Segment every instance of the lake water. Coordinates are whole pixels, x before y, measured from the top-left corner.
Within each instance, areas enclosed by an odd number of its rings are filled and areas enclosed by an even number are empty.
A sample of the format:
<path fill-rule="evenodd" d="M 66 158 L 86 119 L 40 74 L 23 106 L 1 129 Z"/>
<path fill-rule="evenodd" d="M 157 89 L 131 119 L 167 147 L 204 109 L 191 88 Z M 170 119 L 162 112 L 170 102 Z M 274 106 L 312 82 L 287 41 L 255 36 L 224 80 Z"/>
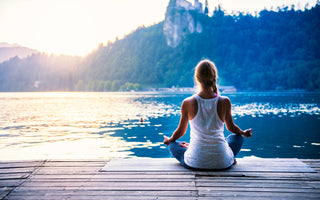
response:
<path fill-rule="evenodd" d="M 25 159 L 77 159 L 114 158 L 145 157 L 167 157 L 171 156 L 163 143 L 163 135 L 170 136 L 179 123 L 181 101 L 192 94 L 156 93 L 143 93 L 138 92 L 126 93 L 50 92 L 48 93 L 0 93 L 0 160 Z M 320 93 L 232 93 L 230 94 L 223 94 L 231 99 L 233 106 L 233 114 L 235 123 L 243 129 L 252 128 L 253 136 L 246 140 L 238 157 L 253 156 L 267 158 L 320 158 Z M 189 141 L 189 129 L 182 140 Z M 230 134 L 225 130 L 226 135 Z"/>

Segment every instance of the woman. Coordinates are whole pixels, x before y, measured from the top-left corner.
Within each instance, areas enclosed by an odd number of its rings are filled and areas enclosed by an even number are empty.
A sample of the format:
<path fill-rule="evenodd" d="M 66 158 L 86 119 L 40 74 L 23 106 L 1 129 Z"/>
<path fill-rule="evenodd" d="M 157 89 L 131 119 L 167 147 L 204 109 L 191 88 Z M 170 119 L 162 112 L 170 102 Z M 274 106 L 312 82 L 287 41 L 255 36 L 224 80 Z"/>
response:
<path fill-rule="evenodd" d="M 234 124 L 231 113 L 231 102 L 227 97 L 219 96 L 217 86 L 217 70 L 213 62 L 207 60 L 203 60 L 196 66 L 195 73 L 195 79 L 201 89 L 198 93 L 184 100 L 181 107 L 181 116 L 179 125 L 170 138 L 164 136 L 164 144 L 168 145 L 170 152 L 184 167 L 200 169 L 225 169 L 236 163 L 235 157 L 240 150 L 243 142 L 243 136 L 249 138 L 252 134 L 251 129 L 243 131 L 238 126 Z M 175 141 L 184 135 L 188 126 L 188 121 L 190 124 L 190 145 L 189 143 Z M 225 138 L 223 133 L 224 127 L 224 123 L 229 131 L 234 133 Z"/>

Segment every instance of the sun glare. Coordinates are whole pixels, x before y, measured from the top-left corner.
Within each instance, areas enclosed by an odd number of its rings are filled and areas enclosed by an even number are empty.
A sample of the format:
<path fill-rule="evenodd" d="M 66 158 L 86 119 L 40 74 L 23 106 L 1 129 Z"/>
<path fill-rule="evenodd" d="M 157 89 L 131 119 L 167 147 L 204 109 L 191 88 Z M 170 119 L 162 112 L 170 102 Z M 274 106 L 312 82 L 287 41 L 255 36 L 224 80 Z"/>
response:
<path fill-rule="evenodd" d="M 165 11 L 168 1 L 160 0 L 155 0 L 151 1 L 141 0 L 134 1 L 128 0 L 115 1 L 107 0 L 94 0 L 90 1 L 80 0 L 70 0 L 66 1 L 60 0 L 38 0 L 22 1 L 12 0 L 14 1 L 0 2 L 0 24 L 4 31 L 1 31 L 0 38 L 3 42 L 15 43 L 49 53 L 75 55 L 85 55 L 89 53 L 101 43 L 105 44 L 109 41 L 113 41 L 118 37 L 119 39 L 133 30 L 142 25 L 149 26 L 164 19 Z"/>
<path fill-rule="evenodd" d="M 95 49 L 99 42 L 95 40 L 98 38 L 96 33 L 98 32 L 94 19 L 91 14 L 89 9 L 88 11 L 85 6 L 79 3 L 75 8 L 74 4 L 70 1 L 66 1 L 63 5 L 59 4 L 55 4 L 46 7 L 46 13 L 39 20 L 40 26 L 37 33 L 38 42 L 44 45 L 40 47 L 40 48 L 47 52 L 51 52 L 59 54 L 70 54 L 83 55 L 87 53 L 89 49 Z"/>

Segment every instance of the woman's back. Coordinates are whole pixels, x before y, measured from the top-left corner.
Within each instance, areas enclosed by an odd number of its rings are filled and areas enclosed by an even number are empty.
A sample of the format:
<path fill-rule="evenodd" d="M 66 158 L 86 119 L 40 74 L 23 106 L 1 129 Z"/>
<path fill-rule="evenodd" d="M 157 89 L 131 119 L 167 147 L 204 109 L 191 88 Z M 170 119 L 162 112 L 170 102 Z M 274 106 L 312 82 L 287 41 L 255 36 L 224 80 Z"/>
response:
<path fill-rule="evenodd" d="M 222 120 L 221 120 L 217 111 L 217 108 L 219 100 L 219 96 L 214 97 L 216 98 L 206 99 L 202 98 L 198 95 L 194 95 L 192 99 L 197 101 L 196 109 L 193 108 L 192 110 L 196 110 L 195 116 L 189 121 L 191 130 L 190 133 L 190 144 L 188 149 L 185 155 L 185 160 L 186 164 L 190 166 L 195 168 L 216 169 L 222 169 L 228 167 L 232 165 L 234 161 L 234 157 L 232 151 L 225 140 L 223 132 L 224 128 L 224 124 Z"/>
<path fill-rule="evenodd" d="M 214 98 L 206 99 L 205 99 L 198 95 L 194 95 L 194 97 L 197 102 L 197 111 L 195 117 L 189 121 L 191 125 L 197 126 L 197 128 L 203 131 L 213 132 L 218 131 L 223 131 L 224 125 L 223 121 L 220 118 L 217 111 L 218 104 L 219 100 L 219 96 L 217 95 L 216 94 Z"/>
<path fill-rule="evenodd" d="M 164 136 L 164 144 L 168 145 L 171 153 L 183 166 L 206 169 L 221 169 L 226 168 L 232 165 L 234 161 L 234 157 L 237 155 L 241 148 L 243 141 L 242 135 L 246 137 L 251 137 L 252 134 L 250 129 L 243 131 L 236 125 L 233 122 L 231 111 L 231 101 L 226 97 L 214 96 L 218 93 L 217 82 L 218 74 L 214 63 L 208 60 L 202 60 L 196 67 L 194 76 L 200 90 L 198 95 L 195 95 L 183 101 L 181 107 L 181 115 L 179 125 L 170 138 Z M 190 145 L 184 142 L 175 141 L 182 137 L 186 132 L 189 122 L 191 127 L 190 136 Z M 236 134 L 229 135 L 225 140 L 223 132 L 224 128 L 224 123 L 229 131 Z"/>

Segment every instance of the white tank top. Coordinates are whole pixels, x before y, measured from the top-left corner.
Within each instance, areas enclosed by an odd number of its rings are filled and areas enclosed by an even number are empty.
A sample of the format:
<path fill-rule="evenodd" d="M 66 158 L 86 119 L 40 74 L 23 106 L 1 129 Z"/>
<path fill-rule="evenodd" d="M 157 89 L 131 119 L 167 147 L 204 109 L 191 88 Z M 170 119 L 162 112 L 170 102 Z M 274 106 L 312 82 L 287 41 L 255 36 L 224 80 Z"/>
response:
<path fill-rule="evenodd" d="M 223 169 L 228 167 L 232 165 L 234 161 L 234 157 L 233 153 L 226 140 L 223 133 L 224 129 L 224 124 L 219 117 L 217 111 L 217 105 L 219 97 L 218 95 L 216 98 L 210 99 L 203 99 L 197 94 L 193 96 L 196 98 L 198 106 L 198 110 L 196 115 L 193 119 L 189 121 L 190 127 L 190 144 L 185 154 L 184 160 L 187 165 L 194 168 L 207 169 Z"/>

